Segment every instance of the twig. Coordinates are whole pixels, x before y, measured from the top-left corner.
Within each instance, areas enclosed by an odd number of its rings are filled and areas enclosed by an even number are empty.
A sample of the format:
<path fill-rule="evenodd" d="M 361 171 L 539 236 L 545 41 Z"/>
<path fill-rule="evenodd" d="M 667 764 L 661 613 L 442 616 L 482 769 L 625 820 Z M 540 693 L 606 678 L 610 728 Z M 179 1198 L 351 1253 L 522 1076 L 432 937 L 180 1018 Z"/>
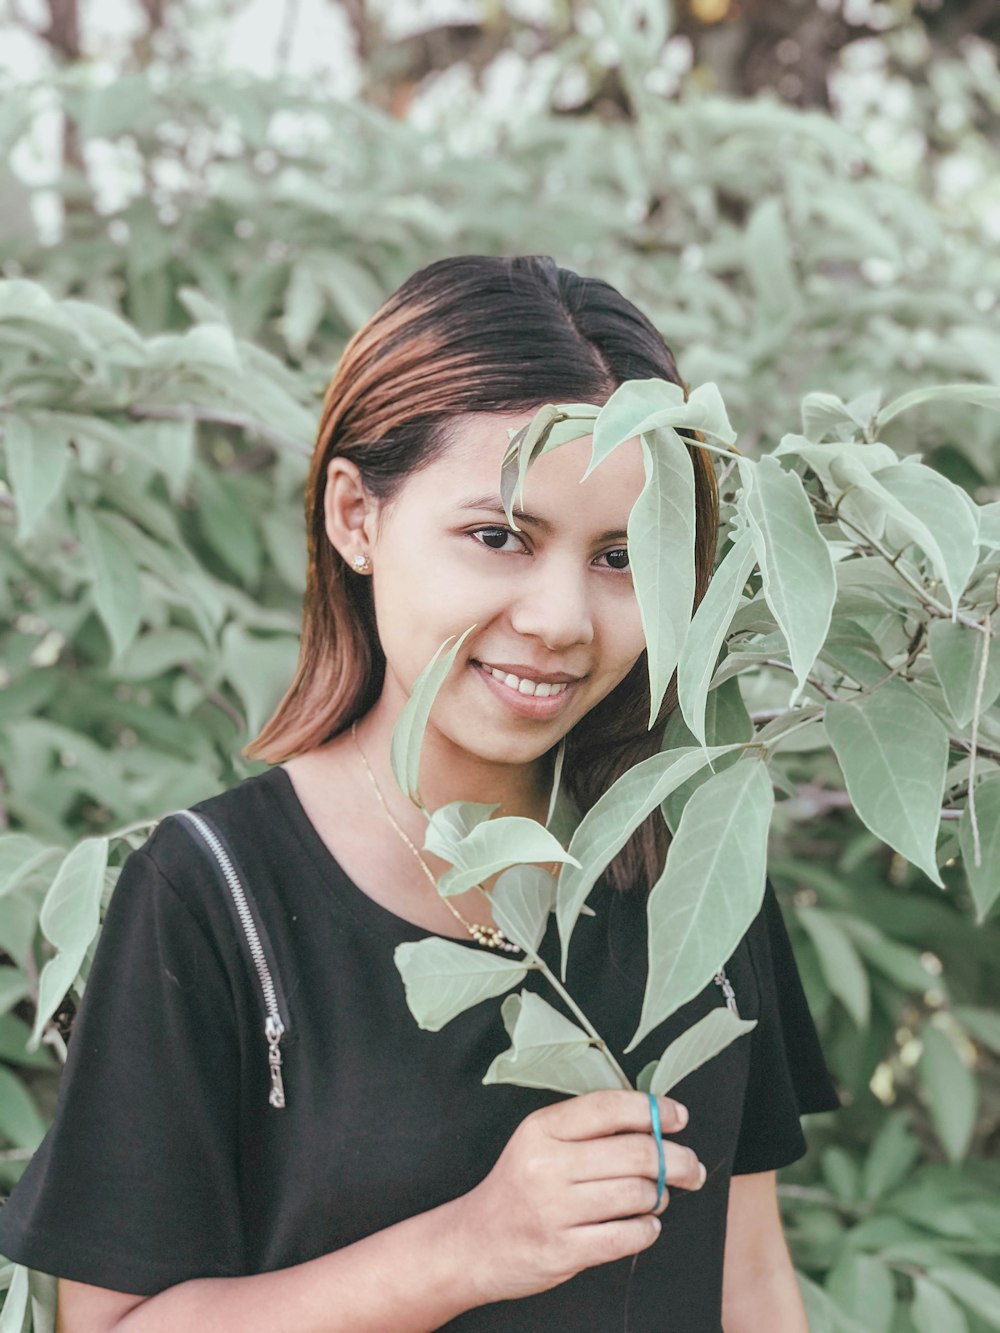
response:
<path fill-rule="evenodd" d="M 992 634 L 989 613 L 983 616 L 981 629 L 982 635 L 982 650 L 980 658 L 970 740 L 970 754 L 968 784 L 969 792 L 967 805 L 973 836 L 973 864 L 977 869 L 982 867 L 982 853 L 976 806 L 975 783 L 975 770 L 978 756 L 977 747 L 978 734 Z"/>
<path fill-rule="evenodd" d="M 980 626 L 978 621 L 957 611 L 953 614 L 952 610 L 944 605 L 931 595 L 923 585 L 910 577 L 903 568 L 896 563 L 902 553 L 898 551 L 894 557 L 874 539 L 855 524 L 838 513 L 837 518 L 840 523 L 854 531 L 857 535 L 890 565 L 901 579 L 917 594 L 926 609 L 943 618 L 953 620 L 978 630 Z"/>
<path fill-rule="evenodd" d="M 837 696 L 828 690 L 824 684 L 811 676 L 807 676 L 807 683 L 811 685 L 821 694 L 827 699 L 832 702 L 837 702 Z M 794 668 L 789 664 L 783 662 L 778 659 L 773 659 L 767 658 L 763 664 L 769 666 L 789 672 L 794 674 Z"/>
<path fill-rule="evenodd" d="M 194 681 L 206 691 L 205 697 L 211 703 L 220 709 L 241 731 L 245 724 L 245 720 L 236 709 L 220 692 L 209 688 L 196 670 L 189 663 L 181 662 L 181 667 Z"/>

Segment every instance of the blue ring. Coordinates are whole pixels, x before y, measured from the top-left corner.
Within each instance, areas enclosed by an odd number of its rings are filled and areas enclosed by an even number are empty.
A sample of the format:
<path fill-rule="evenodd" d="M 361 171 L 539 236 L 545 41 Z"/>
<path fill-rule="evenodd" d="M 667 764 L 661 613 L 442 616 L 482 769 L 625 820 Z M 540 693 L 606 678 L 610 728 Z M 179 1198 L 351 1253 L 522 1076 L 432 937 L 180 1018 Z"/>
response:
<path fill-rule="evenodd" d="M 657 1099 L 652 1093 L 648 1093 L 652 1122 L 652 1132 L 656 1140 L 659 1157 L 659 1168 L 657 1184 L 657 1197 L 654 1210 L 660 1206 L 662 1199 L 665 1183 L 665 1161 L 660 1116 Z"/>

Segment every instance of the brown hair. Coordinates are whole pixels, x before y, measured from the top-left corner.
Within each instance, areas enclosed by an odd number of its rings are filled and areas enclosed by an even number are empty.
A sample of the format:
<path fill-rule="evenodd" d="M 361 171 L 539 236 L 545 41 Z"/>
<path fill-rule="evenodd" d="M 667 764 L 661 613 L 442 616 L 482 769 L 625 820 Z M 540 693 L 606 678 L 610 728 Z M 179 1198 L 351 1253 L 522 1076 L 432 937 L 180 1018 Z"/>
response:
<path fill-rule="evenodd" d="M 299 662 L 294 680 L 269 721 L 242 754 L 274 764 L 327 742 L 368 711 L 381 693 L 385 662 L 377 634 L 370 580 L 352 575 L 325 532 L 324 495 L 328 463 L 336 454 L 354 460 L 371 495 L 390 503 L 409 475 L 437 459 L 448 445 L 450 419 L 468 412 L 527 412 L 547 402 L 588 401 L 600 405 L 625 379 L 660 378 L 683 386 L 670 349 L 648 319 L 608 283 L 558 267 L 551 258 L 461 256 L 434 262 L 409 278 L 349 341 L 327 391 L 305 495 L 308 567 Z M 661 749 L 664 726 L 676 703 L 676 682 L 672 680 L 653 728 L 646 730 L 650 699 L 645 651 L 624 680 L 568 732 L 562 782 L 583 814 L 623 772 Z M 649 888 L 662 870 L 670 835 L 658 809 L 643 822 L 604 873 L 612 888 Z M 711 458 L 692 438 L 696 513 L 696 607 L 703 596 L 713 569 L 717 541 L 718 495 Z"/>

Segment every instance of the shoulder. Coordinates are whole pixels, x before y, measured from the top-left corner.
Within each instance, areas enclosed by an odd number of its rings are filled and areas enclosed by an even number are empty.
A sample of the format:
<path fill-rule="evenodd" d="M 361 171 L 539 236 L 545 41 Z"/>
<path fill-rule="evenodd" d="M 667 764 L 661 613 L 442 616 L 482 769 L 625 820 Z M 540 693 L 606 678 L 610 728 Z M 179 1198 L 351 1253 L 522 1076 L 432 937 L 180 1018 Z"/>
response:
<path fill-rule="evenodd" d="M 231 787 L 206 797 L 182 809 L 167 812 L 157 820 L 146 840 L 125 859 L 119 878 L 119 887 L 134 881 L 148 882 L 177 898 L 197 920 L 204 922 L 206 902 L 216 899 L 216 872 L 207 846 L 185 815 L 189 812 L 203 817 L 224 837 L 253 852 L 266 830 L 278 830 L 281 825 L 274 790 L 282 775 L 276 768 L 243 779 Z"/>

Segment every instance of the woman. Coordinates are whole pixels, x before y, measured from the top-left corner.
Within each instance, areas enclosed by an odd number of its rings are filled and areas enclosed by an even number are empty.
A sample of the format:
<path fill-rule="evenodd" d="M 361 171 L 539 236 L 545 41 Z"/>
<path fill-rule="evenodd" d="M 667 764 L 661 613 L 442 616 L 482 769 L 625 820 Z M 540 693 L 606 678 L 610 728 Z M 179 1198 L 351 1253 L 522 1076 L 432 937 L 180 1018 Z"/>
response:
<path fill-rule="evenodd" d="M 563 445 L 532 465 L 518 534 L 505 525 L 497 484 L 508 437 L 545 402 L 602 402 L 627 378 L 680 379 L 669 349 L 646 318 L 607 284 L 560 269 L 550 259 L 461 257 L 434 263 L 409 279 L 349 343 L 326 398 L 307 494 L 309 571 L 299 671 L 274 716 L 246 753 L 274 766 L 193 808 L 213 821 L 253 896 L 285 1030 L 269 1066 L 260 1029 L 261 993 L 219 882 L 184 818 L 167 818 L 126 862 L 111 902 L 72 1041 L 55 1123 L 0 1218 L 0 1253 L 60 1277 L 61 1330 L 275 1330 L 632 1330 L 636 1333 L 799 1333 L 807 1328 L 775 1205 L 775 1170 L 804 1152 L 799 1115 L 836 1106 L 773 892 L 724 969 L 726 992 L 713 982 L 622 1060 L 631 1078 L 678 1033 L 733 993 L 740 1013 L 758 1026 L 677 1087 L 683 1102 L 661 1098 L 668 1189 L 657 1207 L 658 1154 L 646 1095 L 628 1090 L 573 1098 L 480 1080 L 507 1042 L 496 1001 L 478 1004 L 436 1034 L 416 1028 L 392 956 L 396 945 L 437 933 L 476 949 L 505 947 L 479 888 L 445 902 L 430 884 L 446 867 L 422 847 L 423 817 L 392 781 L 389 738 L 416 676 L 442 641 L 474 624 L 435 703 L 421 758 L 421 794 L 429 809 L 457 799 L 495 803 L 499 813 L 546 819 L 556 746 L 565 737 L 564 789 L 582 814 L 624 769 L 659 749 L 674 693 L 649 732 L 644 637 L 628 570 L 626 519 L 644 481 L 637 440 L 622 446 L 582 484 L 590 440 Z M 610 864 L 574 934 L 567 988 L 619 1053 L 635 1027 L 646 973 L 644 895 L 662 869 L 667 831 L 657 811 Z M 705 593 L 716 549 L 717 499 L 710 457 L 691 443 L 697 483 L 697 600 Z M 555 960 L 554 927 L 540 948 Z"/>

